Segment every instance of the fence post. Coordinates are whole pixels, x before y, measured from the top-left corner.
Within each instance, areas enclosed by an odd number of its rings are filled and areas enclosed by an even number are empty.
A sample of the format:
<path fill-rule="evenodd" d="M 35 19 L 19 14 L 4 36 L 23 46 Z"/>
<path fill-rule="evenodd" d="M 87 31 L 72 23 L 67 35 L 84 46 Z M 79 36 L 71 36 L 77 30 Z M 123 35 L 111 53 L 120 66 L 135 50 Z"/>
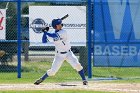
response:
<path fill-rule="evenodd" d="M 17 75 L 18 78 L 21 78 L 21 28 L 20 30 L 21 27 L 21 23 L 20 25 L 21 19 L 21 0 L 18 0 L 17 3 L 17 20 L 18 26 L 17 24 L 18 30 L 18 36 L 17 34 L 18 42 L 17 40 L 18 46 L 18 51 L 17 55 L 18 59 L 17 57 L 18 60 L 17 71 L 18 72 Z"/>
<path fill-rule="evenodd" d="M 92 24 L 91 19 L 91 0 L 88 0 L 88 78 L 92 78 L 92 71 L 91 58 L 92 54 L 91 56 L 91 22 Z"/>

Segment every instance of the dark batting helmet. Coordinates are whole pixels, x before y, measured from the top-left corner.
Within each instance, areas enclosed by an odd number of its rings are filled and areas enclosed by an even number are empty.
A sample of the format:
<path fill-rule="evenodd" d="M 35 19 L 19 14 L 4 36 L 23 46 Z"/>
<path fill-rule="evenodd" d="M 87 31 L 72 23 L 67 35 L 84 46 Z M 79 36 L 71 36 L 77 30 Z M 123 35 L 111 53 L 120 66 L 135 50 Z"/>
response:
<path fill-rule="evenodd" d="M 52 26 L 55 30 L 56 26 L 57 25 L 62 24 L 62 20 L 60 19 L 53 19 L 52 22 Z"/>

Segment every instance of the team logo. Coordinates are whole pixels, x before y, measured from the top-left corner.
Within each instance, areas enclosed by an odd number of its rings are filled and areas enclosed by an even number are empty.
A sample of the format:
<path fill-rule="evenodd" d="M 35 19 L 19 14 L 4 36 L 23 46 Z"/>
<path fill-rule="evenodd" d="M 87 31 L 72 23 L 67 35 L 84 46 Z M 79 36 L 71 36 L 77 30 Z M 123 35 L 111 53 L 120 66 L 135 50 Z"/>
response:
<path fill-rule="evenodd" d="M 46 26 L 46 24 L 44 20 L 40 18 L 38 18 L 34 20 L 33 21 L 30 26 L 31 26 L 31 27 L 35 33 L 42 33 L 42 28 Z"/>

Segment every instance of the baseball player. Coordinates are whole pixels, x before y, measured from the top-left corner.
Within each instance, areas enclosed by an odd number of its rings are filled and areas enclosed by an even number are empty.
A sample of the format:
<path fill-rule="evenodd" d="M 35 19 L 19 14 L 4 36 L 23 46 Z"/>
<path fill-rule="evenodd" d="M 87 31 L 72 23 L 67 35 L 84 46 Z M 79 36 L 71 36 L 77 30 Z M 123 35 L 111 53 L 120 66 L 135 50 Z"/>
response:
<path fill-rule="evenodd" d="M 52 26 L 55 30 L 55 33 L 50 33 L 46 32 L 45 31 L 42 39 L 43 43 L 46 43 L 47 41 L 47 36 L 51 37 L 52 38 L 53 38 L 56 50 L 56 54 L 52 64 L 51 70 L 50 68 L 40 79 L 36 80 L 34 84 L 37 85 L 38 85 L 46 79 L 47 77 L 55 75 L 57 71 L 58 71 L 62 64 L 65 59 L 73 68 L 77 70 L 77 71 L 81 77 L 83 82 L 83 85 L 87 85 L 88 83 L 85 77 L 83 68 L 79 62 L 77 58 L 73 53 L 71 50 L 71 47 L 70 42 L 67 36 L 67 32 L 61 28 L 63 27 L 62 20 L 60 19 L 53 19 L 52 22 Z M 48 28 L 47 30 L 49 30 Z"/>

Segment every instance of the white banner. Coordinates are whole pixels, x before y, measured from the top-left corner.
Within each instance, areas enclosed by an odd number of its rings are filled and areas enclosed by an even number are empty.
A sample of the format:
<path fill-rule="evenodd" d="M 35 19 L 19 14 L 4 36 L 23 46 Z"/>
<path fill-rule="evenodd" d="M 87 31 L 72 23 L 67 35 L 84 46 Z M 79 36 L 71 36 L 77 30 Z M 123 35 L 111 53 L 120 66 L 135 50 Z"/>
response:
<path fill-rule="evenodd" d="M 0 40 L 5 40 L 5 39 L 6 35 L 5 37 L 6 33 L 6 9 L 0 9 Z"/>
<path fill-rule="evenodd" d="M 43 44 L 42 41 L 42 37 L 43 33 L 40 32 L 41 27 L 44 25 L 51 25 L 52 20 L 58 18 L 60 18 L 67 14 L 69 14 L 69 17 L 64 20 L 63 21 L 63 25 L 64 23 L 63 29 L 67 31 L 71 42 L 72 46 L 86 46 L 86 6 L 30 6 L 29 9 L 29 21 L 30 27 L 29 32 L 30 46 L 52 46 L 53 44 L 51 39 L 49 38 L 50 43 L 49 41 L 47 44 Z M 51 26 L 50 28 L 50 32 L 54 32 L 54 30 Z"/>

